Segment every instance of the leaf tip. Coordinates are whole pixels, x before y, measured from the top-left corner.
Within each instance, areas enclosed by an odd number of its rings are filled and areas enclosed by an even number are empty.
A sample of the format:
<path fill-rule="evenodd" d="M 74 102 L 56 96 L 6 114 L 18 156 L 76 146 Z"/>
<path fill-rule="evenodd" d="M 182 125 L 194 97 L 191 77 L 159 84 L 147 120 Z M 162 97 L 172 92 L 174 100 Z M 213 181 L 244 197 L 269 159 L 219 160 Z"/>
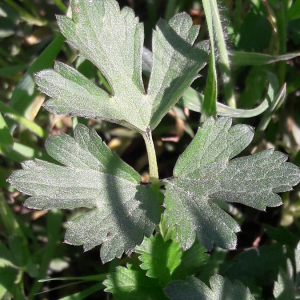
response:
<path fill-rule="evenodd" d="M 6 180 L 7 183 L 11 184 L 12 182 L 12 178 L 11 178 L 13 174 L 11 174 Z"/>
<path fill-rule="evenodd" d="M 63 243 L 66 244 L 71 245 L 73 244 L 66 239 L 64 239 Z"/>

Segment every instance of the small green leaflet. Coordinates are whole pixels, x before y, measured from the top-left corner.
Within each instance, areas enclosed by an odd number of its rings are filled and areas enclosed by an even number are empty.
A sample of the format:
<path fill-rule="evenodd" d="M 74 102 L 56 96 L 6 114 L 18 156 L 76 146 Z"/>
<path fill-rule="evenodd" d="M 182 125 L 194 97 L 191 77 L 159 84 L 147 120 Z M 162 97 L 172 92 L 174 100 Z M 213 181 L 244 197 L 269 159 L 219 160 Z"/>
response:
<path fill-rule="evenodd" d="M 208 251 L 197 241 L 196 241 L 191 248 L 186 251 L 184 251 L 182 256 L 180 265 L 176 268 L 172 275 L 173 280 L 174 279 L 185 279 L 186 276 L 188 276 L 199 273 L 202 268 L 207 262 L 210 257 L 210 255 L 204 252 Z"/>
<path fill-rule="evenodd" d="M 139 269 L 135 270 L 131 265 L 127 265 L 127 267 L 123 267 L 121 266 L 116 268 L 116 272 L 109 274 L 107 279 L 103 283 L 104 286 L 106 286 L 105 292 L 112 293 L 115 300 L 140 300 L 144 299 L 151 300 L 168 300 L 163 291 L 163 288 L 157 279 L 150 278 L 146 276 L 144 271 Z"/>
<path fill-rule="evenodd" d="M 141 269 L 147 271 L 146 276 L 159 279 L 161 284 L 165 284 L 175 279 L 185 279 L 186 276 L 192 275 L 200 271 L 200 269 L 206 262 L 209 257 L 209 255 L 205 253 L 206 250 L 197 240 L 191 248 L 183 252 L 179 244 L 175 238 L 163 238 L 158 232 L 156 235 L 144 239 L 143 243 L 135 248 L 136 253 L 140 254 L 139 259 L 142 263 L 140 266 Z"/>
<path fill-rule="evenodd" d="M 235 249 L 237 241 L 235 233 L 240 230 L 238 223 L 212 201 L 216 199 L 231 202 L 241 203 L 260 210 L 265 210 L 266 206 L 274 207 L 281 204 L 281 198 L 275 193 L 288 191 L 300 181 L 300 171 L 298 167 L 291 163 L 286 162 L 287 158 L 285 154 L 271 149 L 249 156 L 230 160 L 246 148 L 253 138 L 254 132 L 252 127 L 245 125 L 236 125 L 231 127 L 232 122 L 231 118 L 224 117 L 215 121 L 213 118 L 208 119 L 198 131 L 195 137 L 189 146 L 179 158 L 174 169 L 174 178 L 165 181 L 167 188 L 165 196 L 165 203 L 168 226 L 176 226 L 177 236 L 184 250 L 191 247 L 196 237 L 205 248 L 211 249 L 214 243 L 221 248 Z"/>
<path fill-rule="evenodd" d="M 61 63 L 56 63 L 53 70 L 45 70 L 36 74 L 36 82 L 40 90 L 52 98 L 45 103 L 45 108 L 56 114 L 67 114 L 89 118 L 97 118 L 123 125 L 143 133 L 154 129 L 159 123 L 163 117 L 176 103 L 198 75 L 199 70 L 203 68 L 208 56 L 208 43 L 194 43 L 199 33 L 199 26 L 194 26 L 191 17 L 185 13 L 175 15 L 168 23 L 162 19 L 158 21 L 152 40 L 153 64 L 147 94 L 142 79 L 142 54 L 144 35 L 143 23 L 139 23 L 132 10 L 127 7 L 120 10 L 118 2 L 114 0 L 72 0 L 71 4 L 73 20 L 65 16 L 58 16 L 58 24 L 61 31 L 71 45 L 77 49 L 81 55 L 91 61 L 101 72 L 105 76 L 113 91 L 112 96 L 95 85 L 73 68 Z"/>
<path fill-rule="evenodd" d="M 150 186 L 140 184 L 140 175 L 123 161 L 105 145 L 94 130 L 90 130 L 83 125 L 78 124 L 75 130 L 73 138 L 65 134 L 61 134 L 49 137 L 46 142 L 46 149 L 49 155 L 63 165 L 59 165 L 39 160 L 27 161 L 22 164 L 23 170 L 16 171 L 8 180 L 12 185 L 20 191 L 31 196 L 25 203 L 26 207 L 38 209 L 50 209 L 54 208 L 71 209 L 81 207 L 91 208 L 90 211 L 68 222 L 68 227 L 64 242 L 75 245 L 83 245 L 86 251 L 98 245 L 103 244 L 101 250 L 101 258 L 104 263 L 116 257 L 120 257 L 124 251 L 128 254 L 133 251 L 135 246 L 142 243 L 144 236 L 150 237 L 160 218 L 159 208 L 155 193 Z"/>
<path fill-rule="evenodd" d="M 146 276 L 153 278 L 158 278 L 161 283 L 165 283 L 169 282 L 174 271 L 179 266 L 181 262 L 182 250 L 179 243 L 175 241 L 169 240 L 165 241 L 160 234 L 156 234 L 156 235 L 149 238 L 145 238 L 142 244 L 136 247 L 135 252 L 142 255 L 138 258 L 143 262 L 140 266 L 142 270 L 147 270 Z"/>
<path fill-rule="evenodd" d="M 211 289 L 207 286 L 201 281 L 194 277 L 190 277 L 185 281 L 180 280 L 171 282 L 165 289 L 166 295 L 172 300 L 235 300 L 256 300 L 251 294 L 248 288 L 238 281 L 231 283 L 228 279 L 223 277 L 219 275 L 215 275 L 210 278 L 210 283 Z"/>

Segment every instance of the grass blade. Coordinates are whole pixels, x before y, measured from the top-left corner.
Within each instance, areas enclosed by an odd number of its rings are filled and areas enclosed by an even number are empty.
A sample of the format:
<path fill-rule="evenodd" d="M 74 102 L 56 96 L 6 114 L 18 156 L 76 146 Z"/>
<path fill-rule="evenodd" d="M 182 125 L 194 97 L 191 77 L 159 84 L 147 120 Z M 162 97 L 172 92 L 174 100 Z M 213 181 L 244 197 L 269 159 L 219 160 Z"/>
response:
<path fill-rule="evenodd" d="M 218 51 L 219 57 L 219 65 L 221 73 L 222 80 L 224 87 L 224 92 L 227 104 L 234 109 L 236 106 L 235 97 L 234 97 L 232 81 L 231 77 L 229 57 L 228 53 L 220 15 L 218 8 L 217 1 L 215 0 L 203 0 L 203 5 L 205 13 L 209 34 L 211 43 L 211 52 L 214 52 L 215 47 Z M 215 42 L 216 48 L 214 45 Z"/>
<path fill-rule="evenodd" d="M 99 283 L 83 291 L 58 299 L 61 300 L 81 300 L 85 299 L 92 294 L 93 294 L 98 291 L 102 290 L 105 287 L 101 284 L 103 283 Z"/>
<path fill-rule="evenodd" d="M 17 85 L 13 92 L 12 96 L 10 100 L 10 106 L 22 115 L 23 115 L 28 107 L 31 103 L 34 98 L 38 93 L 35 89 L 35 85 L 33 77 L 34 73 L 39 71 L 43 69 L 51 67 L 57 55 L 60 51 L 63 45 L 64 41 L 64 37 L 59 33 L 54 40 L 50 44 L 32 64 L 21 80 Z"/>
<path fill-rule="evenodd" d="M 20 65 L 8 66 L 7 66 L 0 68 L 0 77 L 10 77 L 10 76 L 22 71 L 26 69 L 29 66 L 26 64 L 18 64 Z"/>
<path fill-rule="evenodd" d="M 28 297 L 29 300 L 34 299 L 34 295 L 38 292 L 41 286 L 41 284 L 38 280 L 45 277 L 49 264 L 54 254 L 57 242 L 58 241 L 60 237 L 62 220 L 62 215 L 61 211 L 53 210 L 48 212 L 47 217 L 47 228 L 48 242 L 46 246 L 41 265 L 40 265 L 38 278 L 31 289 L 30 293 Z"/>
<path fill-rule="evenodd" d="M 257 128 L 257 132 L 261 132 L 265 130 L 267 127 L 271 119 L 273 113 L 276 112 L 283 102 L 286 96 L 286 84 L 283 85 L 283 86 L 277 94 L 266 112 L 265 113 Z"/>
<path fill-rule="evenodd" d="M 1 151 L 3 146 L 5 148 L 11 146 L 13 143 L 13 139 L 11 135 L 8 127 L 6 123 L 4 118 L 0 112 L 0 149 Z"/>
<path fill-rule="evenodd" d="M 300 56 L 300 52 L 294 53 L 290 53 L 282 55 L 271 55 L 259 53 L 246 52 L 238 51 L 231 51 L 230 54 L 231 61 L 234 66 L 259 66 L 263 65 L 270 64 L 281 61 L 289 60 L 294 58 Z"/>
<path fill-rule="evenodd" d="M 222 116 L 228 116 L 238 118 L 250 118 L 262 114 L 269 106 L 269 102 L 266 98 L 259 106 L 253 109 L 242 109 L 232 108 L 221 103 L 217 102 L 216 105 L 217 115 Z M 193 89 L 189 88 L 185 93 L 182 98 L 178 103 L 178 104 L 187 108 L 191 110 L 199 113 L 202 111 L 202 107 L 204 100 L 204 96 Z M 271 84 L 269 88 L 270 91 Z"/>
<path fill-rule="evenodd" d="M 104 281 L 106 278 L 107 274 L 100 274 L 98 275 L 94 275 L 79 277 L 62 277 L 52 278 L 42 279 L 38 281 L 40 282 L 59 281 L 67 281 L 71 280 L 80 281 Z"/>
<path fill-rule="evenodd" d="M 16 235 L 22 237 L 26 242 L 26 237 L 21 229 L 19 224 L 14 214 L 5 200 L 2 194 L 0 192 L 0 209 L 1 221 L 4 226 L 6 229 L 9 236 L 12 236 Z"/>
<path fill-rule="evenodd" d="M 217 77 L 215 63 L 215 58 L 213 52 L 211 52 L 210 56 L 209 67 L 208 76 L 207 78 L 205 91 L 203 105 L 202 104 L 202 109 L 201 122 L 204 122 L 208 117 L 212 116 L 216 117 L 217 111 L 216 107 L 217 99 Z"/>
<path fill-rule="evenodd" d="M 46 131 L 43 130 L 40 126 L 33 122 L 27 119 L 13 109 L 8 106 L 7 106 L 2 102 L 0 100 L 0 112 L 4 114 L 9 118 L 16 121 L 21 124 L 40 137 L 44 138 L 48 135 Z"/>
<path fill-rule="evenodd" d="M 10 0 L 4 0 L 6 3 L 20 13 L 22 19 L 30 24 L 32 24 L 38 26 L 42 26 L 46 24 L 46 21 L 41 20 L 37 18 L 32 15 L 26 10 L 16 3 L 16 1 Z"/>
<path fill-rule="evenodd" d="M 61 11 L 62 13 L 66 14 L 67 10 L 67 8 L 61 0 L 53 0 L 53 1 L 56 5 Z"/>
<path fill-rule="evenodd" d="M 205 91 L 203 104 L 201 107 L 205 109 L 201 117 L 202 123 L 207 118 L 211 116 L 216 116 L 216 104 L 218 95 L 218 91 L 216 64 L 215 51 L 214 32 L 212 16 L 211 0 L 203 0 L 203 6 L 205 11 L 208 30 L 210 38 L 210 45 L 211 49 L 208 74 Z"/>

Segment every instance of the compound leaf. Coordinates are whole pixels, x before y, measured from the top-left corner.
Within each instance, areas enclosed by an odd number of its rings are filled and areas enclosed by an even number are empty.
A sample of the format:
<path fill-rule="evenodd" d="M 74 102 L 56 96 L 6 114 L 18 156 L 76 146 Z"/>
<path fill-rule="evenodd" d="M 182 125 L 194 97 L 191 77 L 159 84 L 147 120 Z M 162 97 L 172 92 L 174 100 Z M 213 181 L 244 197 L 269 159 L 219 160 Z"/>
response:
<path fill-rule="evenodd" d="M 189 276 L 198 273 L 201 269 L 201 267 L 205 265 L 210 256 L 206 253 L 204 252 L 208 251 L 197 241 L 196 241 L 191 248 L 186 251 L 184 251 L 182 256 L 180 265 L 176 268 L 172 275 L 173 280 L 174 279 L 185 279 L 186 276 Z"/>
<path fill-rule="evenodd" d="M 163 238 L 160 234 L 156 234 L 156 235 L 149 238 L 145 238 L 143 242 L 140 246 L 136 247 L 135 252 L 136 252 L 142 255 L 138 256 L 142 263 L 140 266 L 142 269 L 147 271 L 146 275 L 152 278 L 158 278 L 160 282 L 165 283 L 169 282 L 174 271 L 180 264 L 181 262 L 182 251 L 179 243 L 170 239 L 166 241 Z"/>
<path fill-rule="evenodd" d="M 46 151 L 62 165 L 54 164 L 39 160 L 23 162 L 23 170 L 17 171 L 9 178 L 9 182 L 20 191 L 31 196 L 25 203 L 26 207 L 38 209 L 49 209 L 56 208 L 71 209 L 81 207 L 91 208 L 90 211 L 68 222 L 68 227 L 65 238 L 66 242 L 75 245 L 83 245 L 86 251 L 102 243 L 101 258 L 105 262 L 121 256 L 123 252 L 130 253 L 136 245 L 142 243 L 144 236 L 150 236 L 159 220 L 159 207 L 155 194 L 150 185 L 140 185 L 140 175 L 123 161 L 105 145 L 94 130 L 90 130 L 83 125 L 78 124 L 75 130 L 74 138 L 62 133 L 58 135 L 49 137 L 46 142 Z"/>
<path fill-rule="evenodd" d="M 232 119 L 224 117 L 216 121 L 212 118 L 208 119 L 198 131 L 195 137 L 189 146 L 179 158 L 174 169 L 174 178 L 165 181 L 167 188 L 165 198 L 166 214 L 169 226 L 175 226 L 178 238 L 183 248 L 187 249 L 191 247 L 196 237 L 205 248 L 211 249 L 214 243 L 223 248 L 236 249 L 236 233 L 240 230 L 239 225 L 212 200 L 216 199 L 224 201 L 241 203 L 263 211 L 267 206 L 274 207 L 281 204 L 281 198 L 275 193 L 288 191 L 300 181 L 300 169 L 291 163 L 285 162 L 288 157 L 284 154 L 271 149 L 253 155 L 234 159 L 230 161 L 230 159 L 239 154 L 251 142 L 254 133 L 252 127 L 245 125 L 236 125 L 231 127 Z"/>
<path fill-rule="evenodd" d="M 219 275 L 215 275 L 210 278 L 210 288 L 197 278 L 190 277 L 185 281 L 180 280 L 171 282 L 165 289 L 166 295 L 172 300 L 235 300 L 255 300 L 251 294 L 249 289 L 244 286 L 243 284 L 238 281 L 232 283 L 227 279 Z"/>
<path fill-rule="evenodd" d="M 140 270 L 135 270 L 129 265 L 126 267 L 117 267 L 116 272 L 109 274 L 107 279 L 102 283 L 106 287 L 105 291 L 113 294 L 115 300 L 139 300 L 143 299 L 152 300 L 163 300 L 167 299 L 163 291 L 162 287 L 157 279 L 150 278 L 146 276 L 144 271 Z"/>
<path fill-rule="evenodd" d="M 92 118 L 99 118 L 123 125 L 135 130 L 142 132 L 155 128 L 163 117 L 176 103 L 197 76 L 200 69 L 204 66 L 207 59 L 208 45 L 204 43 L 195 43 L 199 30 L 199 26 L 194 26 L 191 17 L 184 13 L 174 16 L 168 23 L 163 20 L 159 21 L 153 35 L 153 65 L 147 94 L 145 91 L 142 79 L 142 54 L 144 35 L 143 24 L 139 23 L 132 10 L 126 7 L 121 10 L 116 0 L 71 0 L 73 20 L 65 16 L 58 16 L 58 23 L 61 31 L 71 45 L 78 49 L 79 53 L 98 67 L 109 83 L 113 91 L 111 96 L 95 85 L 82 75 L 72 68 L 60 63 L 56 64 L 53 70 L 45 70 L 36 74 L 36 82 L 41 91 L 53 98 L 45 103 L 45 107 L 50 111 L 57 114 L 67 114 Z"/>

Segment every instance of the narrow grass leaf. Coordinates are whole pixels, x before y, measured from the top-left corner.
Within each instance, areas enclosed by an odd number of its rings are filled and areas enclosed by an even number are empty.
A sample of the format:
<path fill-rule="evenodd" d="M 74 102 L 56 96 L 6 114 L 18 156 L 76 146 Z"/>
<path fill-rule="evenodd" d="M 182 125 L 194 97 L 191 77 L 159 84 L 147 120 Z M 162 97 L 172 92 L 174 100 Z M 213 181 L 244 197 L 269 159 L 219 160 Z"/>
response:
<path fill-rule="evenodd" d="M 11 146 L 13 143 L 13 139 L 11 135 L 8 127 L 6 123 L 4 118 L 0 112 L 0 149 L 1 151 L 3 147 L 3 150 L 7 149 L 7 147 Z"/>
<path fill-rule="evenodd" d="M 97 275 L 84 276 L 72 277 L 56 277 L 52 278 L 40 279 L 39 282 L 59 281 L 73 281 L 71 280 L 78 281 L 102 281 L 106 278 L 107 274 L 101 274 Z"/>
<path fill-rule="evenodd" d="M 257 132 L 264 132 L 268 125 L 271 120 L 272 116 L 278 109 L 282 104 L 286 97 L 286 85 L 285 83 L 273 99 L 270 106 L 268 108 L 264 114 L 257 128 Z"/>
<path fill-rule="evenodd" d="M 39 136 L 40 137 L 47 137 L 47 133 L 38 125 L 34 122 L 31 121 L 24 117 L 19 113 L 12 108 L 8 106 L 7 106 L 2 102 L 0 100 L 0 111 L 1 113 L 6 115 L 9 118 L 16 121 L 24 126 L 32 132 Z"/>
<path fill-rule="evenodd" d="M 218 8 L 218 4 L 216 0 L 202 0 L 203 6 L 205 13 L 211 45 L 211 51 L 214 61 L 216 61 L 214 50 L 218 50 L 218 64 L 221 72 L 221 76 L 224 87 L 224 92 L 227 105 L 233 108 L 236 108 L 235 98 L 233 89 L 230 66 L 229 56 L 226 44 L 224 32 L 221 21 L 220 12 Z M 216 79 L 216 68 L 214 65 L 214 70 L 213 72 Z M 216 81 L 216 88 L 217 86 L 217 79 Z"/>
<path fill-rule="evenodd" d="M 289 53 L 281 55 L 271 55 L 260 53 L 247 52 L 237 51 L 232 51 L 231 50 L 230 55 L 231 62 L 233 66 L 258 66 L 275 63 L 276 62 L 290 60 L 299 56 L 300 56 L 300 53 Z"/>
<path fill-rule="evenodd" d="M 50 262 L 54 256 L 57 244 L 60 238 L 62 221 L 63 217 L 62 212 L 55 210 L 51 210 L 47 215 L 47 235 L 48 241 L 45 247 L 42 261 L 38 271 L 38 275 L 36 280 L 32 287 L 31 286 L 30 292 L 28 298 L 30 300 L 35 298 L 35 294 L 40 290 L 41 284 L 39 281 L 40 278 L 44 278 L 46 274 Z"/>
<path fill-rule="evenodd" d="M 98 283 L 87 289 L 71 295 L 61 298 L 58 299 L 61 300 L 81 300 L 86 299 L 91 295 L 103 289 L 103 287 L 102 283 Z"/>
<path fill-rule="evenodd" d="M 50 44 L 32 64 L 27 71 L 21 80 L 17 85 L 14 90 L 12 96 L 10 100 L 10 107 L 12 108 L 22 115 L 24 115 L 25 112 L 38 92 L 35 89 L 35 85 L 33 77 L 34 73 L 43 69 L 51 66 L 58 53 L 59 53 L 64 43 L 64 39 L 62 35 L 58 34 L 54 40 Z"/>
<path fill-rule="evenodd" d="M 7 66 L 0 68 L 0 77 L 9 77 L 26 69 L 29 66 L 26 64 L 19 64 L 21 65 Z"/>
<path fill-rule="evenodd" d="M 210 57 L 208 74 L 206 84 L 203 103 L 201 109 L 201 120 L 204 121 L 209 117 L 214 116 L 212 117 L 216 117 L 217 113 L 217 78 L 215 62 L 215 58 L 211 51 Z"/>

